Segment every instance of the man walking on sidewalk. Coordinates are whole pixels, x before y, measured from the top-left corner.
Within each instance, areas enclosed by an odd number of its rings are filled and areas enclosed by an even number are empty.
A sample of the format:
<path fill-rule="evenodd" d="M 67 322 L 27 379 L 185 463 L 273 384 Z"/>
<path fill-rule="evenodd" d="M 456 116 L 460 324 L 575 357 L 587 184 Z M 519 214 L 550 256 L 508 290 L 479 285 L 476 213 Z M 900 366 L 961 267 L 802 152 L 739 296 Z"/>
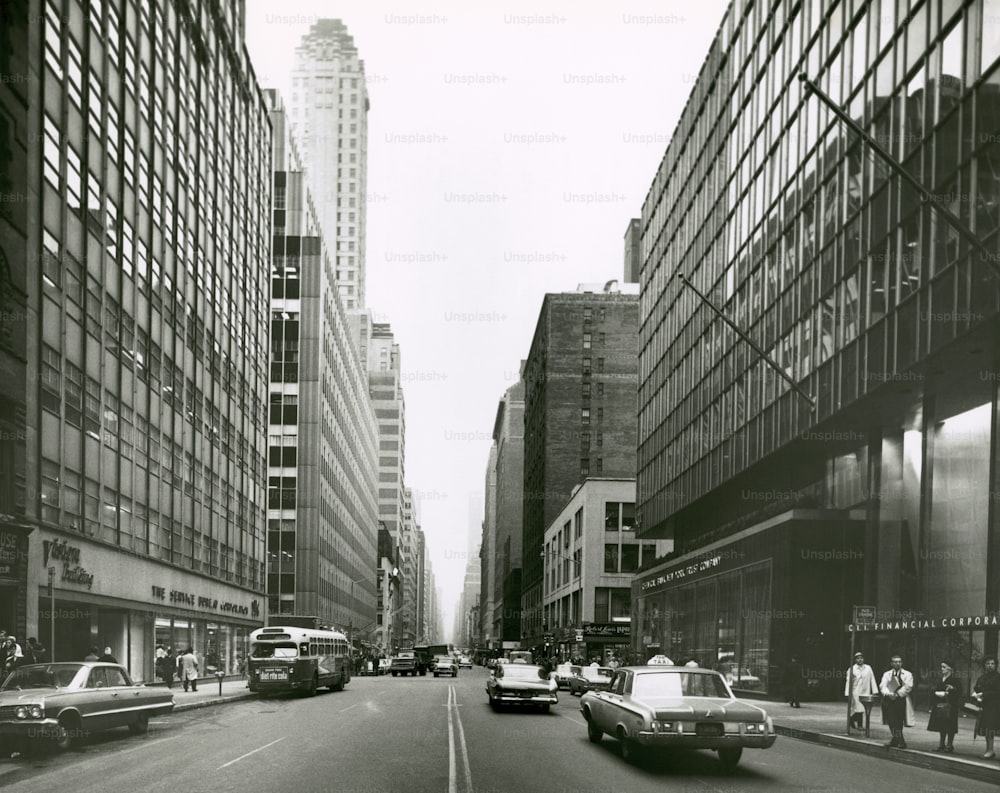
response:
<path fill-rule="evenodd" d="M 903 728 L 914 726 L 914 711 L 910 696 L 914 683 L 912 674 L 903 668 L 902 657 L 897 654 L 891 657 L 891 668 L 883 675 L 880 686 L 882 697 L 882 707 L 883 721 L 891 730 L 892 740 L 884 746 L 905 749 L 906 745 L 903 735 Z"/>
<path fill-rule="evenodd" d="M 197 692 L 198 662 L 194 654 L 193 648 L 189 646 L 183 655 L 180 660 L 181 671 L 181 675 L 184 691 L 188 692 L 189 683 L 192 691 Z"/>

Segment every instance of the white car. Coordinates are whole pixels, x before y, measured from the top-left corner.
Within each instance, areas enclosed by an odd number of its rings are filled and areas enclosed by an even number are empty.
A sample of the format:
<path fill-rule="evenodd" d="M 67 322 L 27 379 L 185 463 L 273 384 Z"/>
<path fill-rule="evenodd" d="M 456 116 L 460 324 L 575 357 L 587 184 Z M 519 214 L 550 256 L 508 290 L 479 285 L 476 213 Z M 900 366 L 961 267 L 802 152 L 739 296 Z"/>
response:
<path fill-rule="evenodd" d="M 458 664 L 459 668 L 472 668 L 473 664 L 472 659 L 468 656 L 464 655 L 459 657 Z"/>

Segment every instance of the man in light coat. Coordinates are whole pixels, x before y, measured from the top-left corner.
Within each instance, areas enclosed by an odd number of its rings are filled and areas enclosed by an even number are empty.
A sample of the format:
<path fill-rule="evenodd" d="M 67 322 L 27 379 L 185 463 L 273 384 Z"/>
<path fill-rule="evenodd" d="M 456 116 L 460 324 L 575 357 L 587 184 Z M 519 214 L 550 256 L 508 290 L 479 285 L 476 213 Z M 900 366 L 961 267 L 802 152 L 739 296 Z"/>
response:
<path fill-rule="evenodd" d="M 180 658 L 181 677 L 183 685 L 184 691 L 188 691 L 189 683 L 192 691 L 197 691 L 198 663 L 192 648 L 188 647 L 184 654 Z"/>
<path fill-rule="evenodd" d="M 878 687 L 873 670 L 864 660 L 863 653 L 856 651 L 853 666 L 848 670 L 845 685 L 844 695 L 849 696 L 850 704 L 851 724 L 858 729 L 864 729 L 864 721 L 865 709 L 860 699 L 861 696 L 870 695 L 878 693 Z"/>
<path fill-rule="evenodd" d="M 903 728 L 915 726 L 914 711 L 911 699 L 914 683 L 913 674 L 903 668 L 901 655 L 892 655 L 890 669 L 885 672 L 881 679 L 880 690 L 882 697 L 882 709 L 883 721 L 891 730 L 892 740 L 884 746 L 905 749 L 906 745 L 903 735 Z"/>

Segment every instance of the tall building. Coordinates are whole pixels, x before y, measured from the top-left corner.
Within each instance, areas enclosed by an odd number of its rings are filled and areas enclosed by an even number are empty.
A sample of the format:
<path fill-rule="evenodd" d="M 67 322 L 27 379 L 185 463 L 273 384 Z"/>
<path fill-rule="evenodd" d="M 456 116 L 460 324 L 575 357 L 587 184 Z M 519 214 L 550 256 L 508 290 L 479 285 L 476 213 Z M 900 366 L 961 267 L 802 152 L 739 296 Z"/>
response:
<path fill-rule="evenodd" d="M 0 264 L 0 627 L 21 638 L 26 635 L 29 607 L 33 625 L 37 620 L 37 600 L 28 597 L 28 559 L 29 537 L 35 527 L 34 512 L 27 503 L 27 387 L 28 377 L 27 336 L 28 318 L 27 309 L 28 279 L 36 277 L 29 266 L 29 216 L 37 201 L 37 187 L 29 193 L 29 144 L 28 129 L 30 86 L 38 82 L 39 65 L 29 58 L 29 0 L 19 0 L 5 5 L 4 24 L 0 31 L 0 71 L 7 79 L 0 81 Z"/>
<path fill-rule="evenodd" d="M 400 349 L 388 323 L 373 323 L 366 343 L 369 393 L 378 423 L 378 501 L 379 519 L 400 542 L 404 511 L 405 469 L 405 403 L 401 380 L 401 360 Z"/>
<path fill-rule="evenodd" d="M 520 640 L 521 588 L 524 469 L 524 385 L 519 376 L 518 382 L 507 389 L 498 406 L 493 431 L 495 453 L 494 529 L 492 541 L 494 545 L 494 568 L 491 573 L 493 591 L 492 634 L 502 647 L 503 642 L 514 642 Z"/>
<path fill-rule="evenodd" d="M 481 576 L 477 555 L 468 558 L 464 574 L 463 585 L 455 614 L 453 634 L 453 641 L 459 648 L 472 648 L 475 636 L 472 629 L 473 609 L 478 613 L 478 609 L 481 587 Z"/>
<path fill-rule="evenodd" d="M 872 658 L 902 651 L 912 669 L 933 669 L 941 656 L 955 659 L 957 675 L 976 679 L 980 657 L 997 653 L 1000 601 L 1000 514 L 995 497 L 999 482 L 1000 281 L 997 277 L 1000 218 L 1000 16 L 995 2 L 831 3 L 735 3 L 728 9 L 642 208 L 638 498 L 642 539 L 674 538 L 675 559 L 640 573 L 633 588 L 645 624 L 635 635 L 671 637 L 667 654 L 693 652 L 704 663 L 730 657 L 771 692 L 791 654 L 799 656 L 816 691 L 838 697 L 846 655 L 855 606 L 869 606 L 858 644 Z M 864 125 L 935 197 L 929 202 L 856 138 L 797 79 L 802 72 Z M 769 367 L 678 276 L 683 275 L 746 331 L 776 364 Z M 946 223 L 940 207 L 955 213 L 986 248 L 980 252 Z M 918 708 L 931 700 L 923 681 L 914 694 Z"/>
<path fill-rule="evenodd" d="M 501 648 L 500 639 L 493 631 L 493 616 L 496 606 L 494 596 L 497 567 L 496 562 L 496 473 L 497 445 L 495 440 L 490 447 L 484 479 L 484 495 L 480 555 L 481 584 L 480 595 L 480 617 L 481 623 L 480 646 L 486 648 Z"/>
<path fill-rule="evenodd" d="M 271 136 L 267 110 L 242 41 L 243 3 L 199 6 L 162 0 L 103 3 L 31 2 L 27 34 L 32 78 L 27 81 L 27 207 L 26 354 L 30 376 L 26 383 L 26 467 L 24 515 L 41 522 L 28 547 L 27 632 L 51 642 L 55 660 L 81 659 L 92 645 L 108 646 L 138 680 L 153 680 L 155 644 L 196 648 L 210 666 L 235 671 L 249 633 L 263 622 L 268 286 L 270 260 Z"/>
<path fill-rule="evenodd" d="M 624 234 L 623 282 L 638 284 L 640 280 L 640 273 L 642 261 L 641 252 L 641 235 L 642 227 L 640 218 L 631 218 Z"/>
<path fill-rule="evenodd" d="M 363 61 L 343 22 L 335 19 L 323 19 L 315 23 L 298 45 L 292 77 L 291 122 L 300 146 L 310 186 L 318 206 L 324 238 L 329 241 L 339 292 L 346 308 L 365 307 L 365 256 L 367 172 L 367 116 L 369 105 Z"/>
<path fill-rule="evenodd" d="M 334 285 L 333 268 L 283 105 L 274 91 L 266 91 L 274 137 L 274 236 L 271 293 L 271 354 L 269 400 L 268 485 L 268 600 L 272 621 L 287 613 L 313 616 L 353 633 L 358 626 L 358 640 L 369 640 L 376 622 L 378 549 L 377 470 L 377 422 L 369 397 L 367 367 L 357 353 L 352 326 Z"/>
<path fill-rule="evenodd" d="M 612 281 L 602 286 L 581 285 L 576 292 L 545 295 L 531 346 L 523 368 L 524 396 L 524 464 L 521 610 L 522 640 L 534 645 L 542 644 L 542 544 L 545 530 L 569 499 L 574 487 L 589 476 L 635 477 L 636 420 L 635 400 L 638 377 L 637 341 L 638 327 L 638 289 Z"/>

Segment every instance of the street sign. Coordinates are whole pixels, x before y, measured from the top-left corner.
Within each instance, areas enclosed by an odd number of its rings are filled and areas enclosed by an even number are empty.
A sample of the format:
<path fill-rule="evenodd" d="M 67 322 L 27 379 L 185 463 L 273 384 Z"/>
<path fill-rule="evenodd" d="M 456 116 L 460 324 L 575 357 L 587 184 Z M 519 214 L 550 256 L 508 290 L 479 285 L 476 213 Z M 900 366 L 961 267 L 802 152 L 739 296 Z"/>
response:
<path fill-rule="evenodd" d="M 875 606 L 864 606 L 854 605 L 853 623 L 857 625 L 870 625 L 876 622 L 877 616 L 877 610 Z"/>
<path fill-rule="evenodd" d="M 584 641 L 583 632 L 582 630 L 575 630 L 575 642 L 579 643 Z"/>

